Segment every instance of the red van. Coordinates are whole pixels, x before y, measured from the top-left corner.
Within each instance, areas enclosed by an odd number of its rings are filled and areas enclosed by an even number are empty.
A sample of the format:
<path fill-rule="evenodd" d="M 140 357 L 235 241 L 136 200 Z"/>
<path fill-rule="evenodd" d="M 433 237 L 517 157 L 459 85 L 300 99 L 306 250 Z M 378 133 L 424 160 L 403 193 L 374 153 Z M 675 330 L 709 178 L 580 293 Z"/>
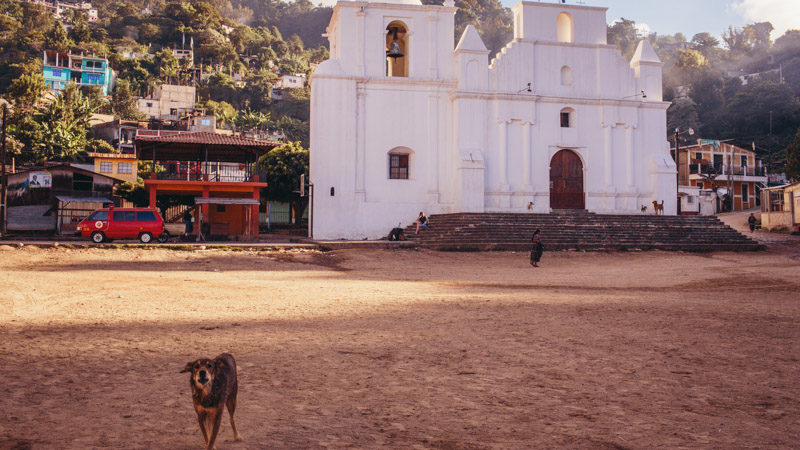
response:
<path fill-rule="evenodd" d="M 78 224 L 77 231 L 84 237 L 89 237 L 93 242 L 98 243 L 115 239 L 138 239 L 143 243 L 150 243 L 154 237 L 160 242 L 165 242 L 169 237 L 165 230 L 163 219 L 155 209 L 149 208 L 117 208 L 111 207 L 96 210 L 88 217 Z"/>

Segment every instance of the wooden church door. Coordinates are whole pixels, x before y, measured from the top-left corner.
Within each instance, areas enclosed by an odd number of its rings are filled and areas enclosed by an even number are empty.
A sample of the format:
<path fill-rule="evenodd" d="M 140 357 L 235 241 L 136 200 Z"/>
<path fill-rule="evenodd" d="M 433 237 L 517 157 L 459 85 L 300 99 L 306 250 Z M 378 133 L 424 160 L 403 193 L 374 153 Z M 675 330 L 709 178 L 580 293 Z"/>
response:
<path fill-rule="evenodd" d="M 551 161 L 550 168 L 550 207 L 553 209 L 585 209 L 585 203 L 583 183 L 583 167 L 580 158 L 573 151 L 567 150 L 561 150 L 554 155 Z"/>

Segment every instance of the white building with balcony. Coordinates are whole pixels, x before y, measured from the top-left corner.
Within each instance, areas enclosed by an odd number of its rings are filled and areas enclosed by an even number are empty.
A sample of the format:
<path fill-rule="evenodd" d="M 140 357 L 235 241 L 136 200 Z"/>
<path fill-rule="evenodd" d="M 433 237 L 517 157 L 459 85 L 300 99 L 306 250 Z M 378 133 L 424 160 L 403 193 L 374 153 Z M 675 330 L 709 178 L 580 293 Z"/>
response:
<path fill-rule="evenodd" d="M 615 46 L 606 43 L 606 8 L 522 1 L 513 8 L 514 38 L 490 63 L 488 51 L 474 27 L 467 27 L 455 49 L 453 44 L 455 8 L 451 0 L 442 5 L 422 5 L 418 0 L 386 0 L 378 2 L 338 1 L 326 33 L 330 43 L 330 59 L 320 64 L 312 78 L 311 111 L 311 180 L 314 185 L 313 236 L 317 238 L 372 238 L 386 235 L 392 227 L 412 222 L 421 210 L 429 214 L 468 212 L 549 212 L 555 209 L 573 209 L 612 214 L 641 212 L 641 206 L 663 200 L 666 214 L 676 214 L 676 170 L 666 138 L 666 102 L 662 101 L 662 64 L 647 41 L 641 41 L 631 61 L 626 61 Z"/>

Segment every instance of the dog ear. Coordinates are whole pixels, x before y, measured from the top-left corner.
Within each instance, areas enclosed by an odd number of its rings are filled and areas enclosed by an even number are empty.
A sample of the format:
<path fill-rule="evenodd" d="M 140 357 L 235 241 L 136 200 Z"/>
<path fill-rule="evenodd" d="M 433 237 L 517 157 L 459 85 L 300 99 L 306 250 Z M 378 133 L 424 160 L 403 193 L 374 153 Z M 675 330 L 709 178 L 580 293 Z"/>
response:
<path fill-rule="evenodd" d="M 183 370 L 179 371 L 179 373 L 191 372 L 193 366 L 196 361 L 192 361 L 187 363 Z"/>

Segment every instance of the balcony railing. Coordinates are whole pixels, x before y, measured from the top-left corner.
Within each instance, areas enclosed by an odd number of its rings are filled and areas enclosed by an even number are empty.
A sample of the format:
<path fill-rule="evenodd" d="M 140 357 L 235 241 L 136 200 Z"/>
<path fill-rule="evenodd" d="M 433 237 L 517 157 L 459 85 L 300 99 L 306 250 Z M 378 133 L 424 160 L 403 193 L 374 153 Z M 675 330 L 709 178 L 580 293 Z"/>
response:
<path fill-rule="evenodd" d="M 174 161 L 157 161 L 156 166 L 156 179 L 165 180 L 200 181 L 225 182 L 244 182 L 253 181 L 254 169 L 254 165 L 250 164 L 223 162 Z"/>
<path fill-rule="evenodd" d="M 170 136 L 188 133 L 188 131 L 170 130 L 163 130 L 157 129 L 153 130 L 141 129 L 136 129 L 136 137 L 145 136 L 153 137 L 164 136 Z"/>
<path fill-rule="evenodd" d="M 715 174 L 719 176 L 725 175 L 744 176 L 755 176 L 762 177 L 767 176 L 766 167 L 737 166 L 704 164 L 693 164 L 689 166 L 690 174 L 697 174 L 706 175 Z"/>

